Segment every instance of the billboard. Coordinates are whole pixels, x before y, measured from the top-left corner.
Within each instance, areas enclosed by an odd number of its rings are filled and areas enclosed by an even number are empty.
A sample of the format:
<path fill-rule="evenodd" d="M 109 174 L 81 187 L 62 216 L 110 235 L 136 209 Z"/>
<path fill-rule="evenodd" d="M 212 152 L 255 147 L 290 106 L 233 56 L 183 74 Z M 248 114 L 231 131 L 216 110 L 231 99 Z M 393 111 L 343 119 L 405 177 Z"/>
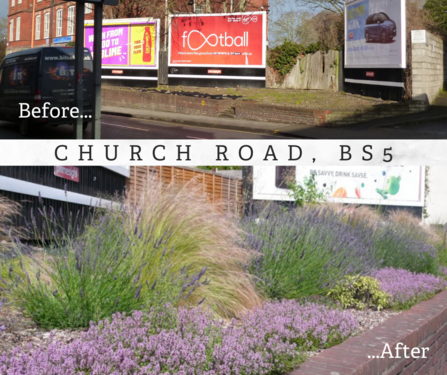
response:
<path fill-rule="evenodd" d="M 215 14 L 179 15 L 171 16 L 169 35 L 169 66 L 245 67 L 250 68 L 265 68 L 266 38 L 266 12 L 252 12 L 250 13 Z"/>
<path fill-rule="evenodd" d="M 260 200 L 292 201 L 291 192 L 288 188 L 288 181 L 294 180 L 302 184 L 305 176 L 309 177 L 311 173 L 315 174 L 318 188 L 325 191 L 328 201 L 337 203 L 383 205 L 424 207 L 425 168 L 421 166 L 398 166 L 344 167 L 288 167 L 274 166 L 258 167 L 254 166 L 253 171 L 253 199 Z"/>
<path fill-rule="evenodd" d="M 102 68 L 135 69 L 158 69 L 159 37 L 159 20 L 144 18 L 138 18 L 134 19 L 125 19 L 103 20 L 102 39 Z M 93 53 L 93 42 L 94 38 L 93 27 L 93 21 L 85 21 L 84 45 Z"/>
<path fill-rule="evenodd" d="M 405 0 L 355 0 L 345 2 L 345 68 L 406 68 L 406 41 Z"/>

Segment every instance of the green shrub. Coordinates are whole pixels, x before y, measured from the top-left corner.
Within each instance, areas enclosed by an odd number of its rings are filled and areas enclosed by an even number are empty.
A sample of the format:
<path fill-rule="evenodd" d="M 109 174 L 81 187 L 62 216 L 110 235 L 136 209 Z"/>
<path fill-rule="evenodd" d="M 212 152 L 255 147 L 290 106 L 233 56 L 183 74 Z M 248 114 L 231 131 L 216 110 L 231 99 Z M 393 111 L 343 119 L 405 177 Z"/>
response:
<path fill-rule="evenodd" d="M 311 173 L 310 177 L 305 176 L 303 182 L 303 183 L 296 182 L 292 182 L 287 184 L 288 188 L 291 190 L 290 195 L 298 206 L 302 206 L 305 204 L 313 204 L 322 203 L 326 201 L 328 196 L 330 192 L 330 189 L 324 188 L 320 189 L 317 184 L 316 179 L 315 173 Z"/>
<path fill-rule="evenodd" d="M 323 49 L 320 43 L 312 44 L 307 47 L 301 45 L 290 41 L 285 39 L 284 43 L 276 47 L 271 50 L 267 62 L 269 66 L 279 73 L 280 77 L 283 78 L 290 72 L 296 63 L 299 55 L 303 55 L 317 52 L 318 51 Z"/>
<path fill-rule="evenodd" d="M 338 282 L 336 286 L 329 290 L 327 295 L 332 298 L 341 303 L 344 308 L 354 308 L 358 309 L 373 308 L 380 310 L 389 306 L 389 302 L 390 296 L 381 290 L 378 282 L 375 278 L 366 276 L 352 276 L 348 275 Z"/>

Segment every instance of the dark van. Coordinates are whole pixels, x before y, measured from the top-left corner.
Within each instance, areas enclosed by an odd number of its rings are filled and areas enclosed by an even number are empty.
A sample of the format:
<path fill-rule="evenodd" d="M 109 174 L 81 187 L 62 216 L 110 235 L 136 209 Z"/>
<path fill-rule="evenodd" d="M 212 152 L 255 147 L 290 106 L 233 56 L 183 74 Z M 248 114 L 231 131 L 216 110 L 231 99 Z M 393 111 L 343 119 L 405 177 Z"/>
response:
<path fill-rule="evenodd" d="M 57 107 L 50 113 L 54 114 L 63 113 L 62 108 L 73 108 L 75 104 L 75 49 L 71 47 L 39 47 L 8 54 L 0 64 L 0 119 L 19 123 L 21 134 L 26 135 L 35 130 L 40 125 L 49 124 L 53 126 L 64 124 L 74 124 L 73 118 L 65 111 L 66 118 L 59 117 L 53 118 L 47 114 L 53 107 Z M 84 49 L 84 71 L 83 82 L 84 92 L 83 115 L 92 115 L 92 101 L 93 89 L 92 72 L 93 68 L 90 50 Z M 29 112 L 35 107 L 46 108 L 47 118 L 19 118 L 22 103 L 22 108 L 29 108 Z M 85 120 L 83 124 L 85 129 L 89 122 Z"/>

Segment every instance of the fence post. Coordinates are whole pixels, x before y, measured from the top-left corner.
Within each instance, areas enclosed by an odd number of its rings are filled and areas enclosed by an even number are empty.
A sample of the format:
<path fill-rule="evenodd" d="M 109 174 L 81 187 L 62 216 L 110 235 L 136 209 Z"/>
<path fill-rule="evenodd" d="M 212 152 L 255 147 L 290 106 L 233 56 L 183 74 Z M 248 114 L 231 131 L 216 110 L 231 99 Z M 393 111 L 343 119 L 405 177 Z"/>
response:
<path fill-rule="evenodd" d="M 338 90 L 339 92 L 343 92 L 344 90 L 344 48 L 340 51 L 338 51 L 339 58 L 338 71 Z"/>
<path fill-rule="evenodd" d="M 159 58 L 158 82 L 159 85 L 167 85 L 168 83 L 168 51 L 160 51 Z"/>

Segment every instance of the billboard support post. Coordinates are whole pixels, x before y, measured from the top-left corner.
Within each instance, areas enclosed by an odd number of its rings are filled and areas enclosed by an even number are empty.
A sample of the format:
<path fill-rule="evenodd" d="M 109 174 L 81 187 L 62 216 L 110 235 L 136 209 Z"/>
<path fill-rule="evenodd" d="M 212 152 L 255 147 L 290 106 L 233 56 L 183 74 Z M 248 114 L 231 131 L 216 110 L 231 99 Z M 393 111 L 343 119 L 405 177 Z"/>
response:
<path fill-rule="evenodd" d="M 103 3 L 95 3 L 94 24 L 94 30 L 93 61 L 94 83 L 94 88 L 95 92 L 93 98 L 93 111 L 92 132 L 93 139 L 101 139 L 101 91 L 102 55 L 102 27 L 103 7 Z M 84 29 L 84 22 L 82 22 L 82 26 Z"/>
<path fill-rule="evenodd" d="M 76 36 L 75 45 L 75 107 L 79 109 L 78 116 L 74 123 L 73 135 L 75 139 L 83 139 L 83 82 L 84 60 L 84 3 L 77 2 L 76 7 L 76 17 L 75 34 Z"/>

